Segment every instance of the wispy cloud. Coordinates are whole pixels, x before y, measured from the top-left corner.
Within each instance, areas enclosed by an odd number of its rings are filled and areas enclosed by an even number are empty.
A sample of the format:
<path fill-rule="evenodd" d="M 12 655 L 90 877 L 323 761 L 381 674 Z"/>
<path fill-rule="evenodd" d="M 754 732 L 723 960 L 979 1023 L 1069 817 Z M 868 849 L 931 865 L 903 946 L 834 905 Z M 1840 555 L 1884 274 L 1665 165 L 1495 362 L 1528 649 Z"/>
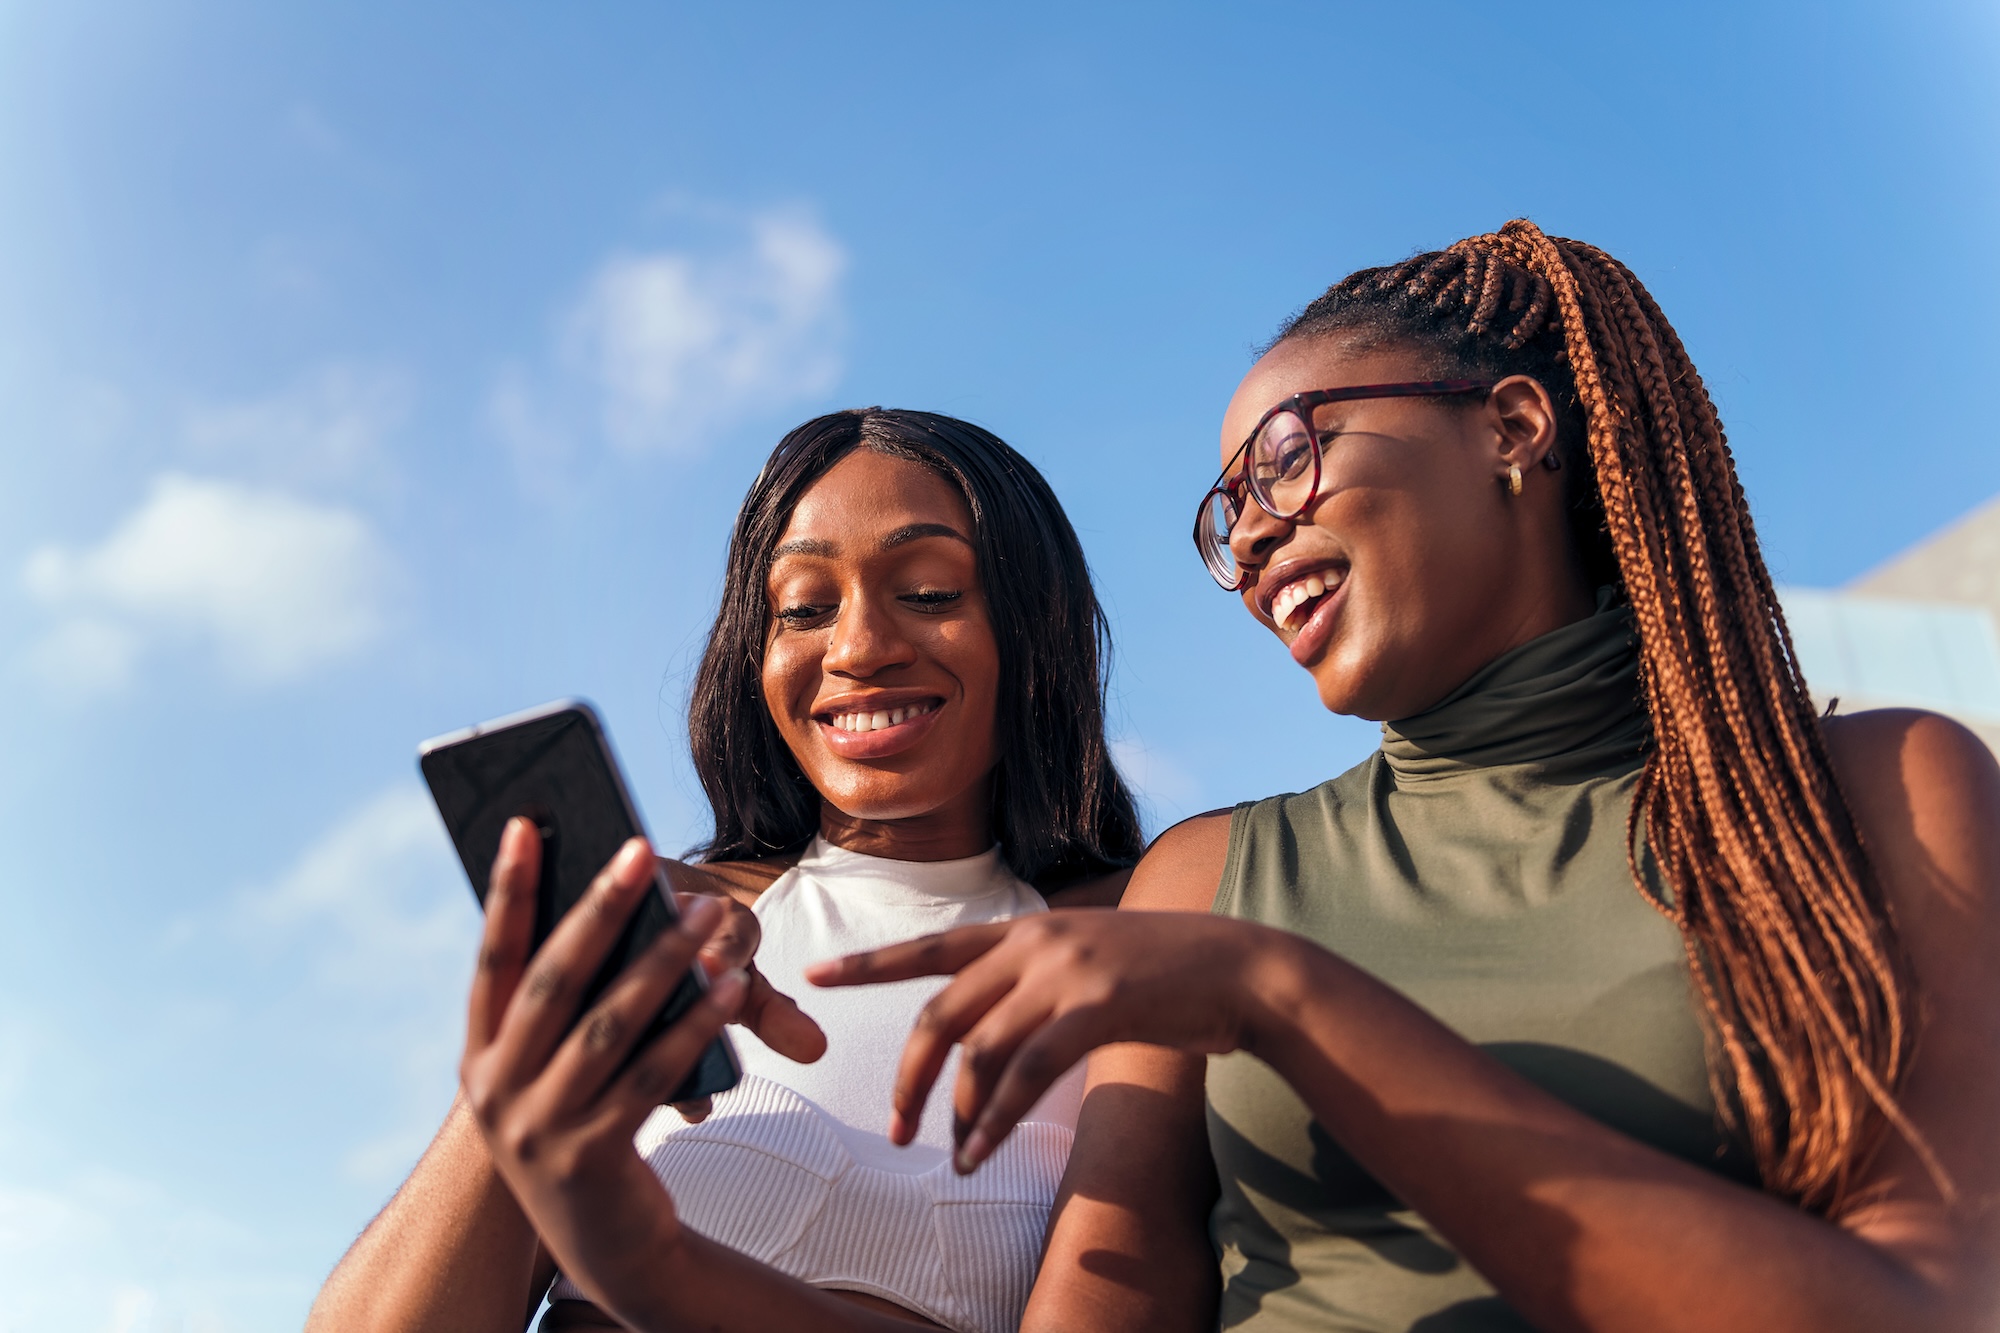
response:
<path fill-rule="evenodd" d="M 188 412 L 182 428 L 192 454 L 206 464 L 226 466 L 231 472 L 287 484 L 340 484 L 381 479 L 391 467 L 384 443 L 408 416 L 414 395 L 409 378 L 393 369 L 335 363 L 323 366 L 276 393 L 251 401 L 206 405 Z"/>
<path fill-rule="evenodd" d="M 243 896 L 242 924 L 276 938 L 309 938 L 319 979 L 343 989 L 371 994 L 435 993 L 439 976 L 454 978 L 469 963 L 476 926 L 463 876 L 430 798 L 415 784 L 398 784 L 369 799 L 313 841 L 281 876 Z"/>
<path fill-rule="evenodd" d="M 31 650 L 32 663 L 58 684 L 84 689 L 113 688 L 126 682 L 142 652 L 157 643 L 190 639 L 207 643 L 227 673 L 240 679 L 263 683 L 290 678 L 365 647 L 383 630 L 394 565 L 376 534 L 363 517 L 346 508 L 302 500 L 283 492 L 171 473 L 158 477 L 144 501 L 98 544 L 81 550 L 49 545 L 31 554 L 21 574 L 26 591 L 58 615 L 58 622 Z"/>
<path fill-rule="evenodd" d="M 153 1181 L 91 1166 L 50 1187 L 0 1183 L 0 1331 L 58 1328 L 110 1329 L 115 1333 L 165 1333 L 169 1330 L 237 1331 L 295 1322 L 312 1290 L 312 1276 L 287 1271 L 257 1229 L 178 1199 Z"/>
<path fill-rule="evenodd" d="M 840 378 L 843 320 L 841 285 L 848 258 L 839 242 L 803 211 L 775 211 L 753 215 L 731 227 L 732 240 L 717 248 L 616 253 L 599 265 L 561 322 L 555 359 L 560 385 L 546 393 L 551 400 L 570 404 L 582 388 L 598 432 L 616 448 L 630 454 L 700 452 L 715 433 L 748 418 L 814 397 L 832 387 Z M 573 438 L 559 411 L 543 404 L 518 368 L 501 377 L 489 405 L 489 416 L 502 437 L 530 461 L 545 461 Z"/>
<path fill-rule="evenodd" d="M 480 920 L 458 863 L 427 794 L 415 784 L 397 784 L 360 805 L 312 842 L 280 876 L 240 897 L 233 934 L 253 948 L 296 964 L 307 991 L 296 1001 L 331 1059 L 356 1059 L 376 1079 L 389 1076 L 381 1091 L 390 1104 L 342 1152 L 345 1173 L 361 1183 L 387 1187 L 406 1173 L 436 1127 L 455 1085 L 456 1053 Z"/>

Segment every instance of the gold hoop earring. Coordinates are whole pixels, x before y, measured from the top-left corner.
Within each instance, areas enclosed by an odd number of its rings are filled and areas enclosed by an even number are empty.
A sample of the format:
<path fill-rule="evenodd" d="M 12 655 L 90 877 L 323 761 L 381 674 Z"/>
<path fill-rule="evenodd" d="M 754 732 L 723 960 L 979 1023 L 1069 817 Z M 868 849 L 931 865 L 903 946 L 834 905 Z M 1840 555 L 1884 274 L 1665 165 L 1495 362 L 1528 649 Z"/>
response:
<path fill-rule="evenodd" d="M 1511 495 L 1519 497 L 1523 492 L 1523 475 L 1519 464 L 1510 464 L 1508 472 L 1508 486 Z"/>

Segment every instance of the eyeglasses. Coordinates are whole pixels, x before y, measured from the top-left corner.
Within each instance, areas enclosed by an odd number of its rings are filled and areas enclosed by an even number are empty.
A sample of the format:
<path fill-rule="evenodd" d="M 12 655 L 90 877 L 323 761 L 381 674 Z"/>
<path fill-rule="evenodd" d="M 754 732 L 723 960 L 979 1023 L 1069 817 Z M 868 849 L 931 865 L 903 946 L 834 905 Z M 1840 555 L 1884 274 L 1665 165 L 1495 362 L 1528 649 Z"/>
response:
<path fill-rule="evenodd" d="M 1245 491 L 1272 517 L 1289 522 L 1301 517 L 1319 492 L 1325 445 L 1333 436 L 1331 425 L 1320 417 L 1320 410 L 1335 403 L 1366 399 L 1460 395 L 1487 392 L 1497 381 L 1448 380 L 1355 386 L 1303 392 L 1281 401 L 1263 416 L 1202 500 L 1192 536 L 1211 575 L 1224 590 L 1235 591 L 1243 582 L 1228 539 L 1242 511 L 1241 493 Z"/>

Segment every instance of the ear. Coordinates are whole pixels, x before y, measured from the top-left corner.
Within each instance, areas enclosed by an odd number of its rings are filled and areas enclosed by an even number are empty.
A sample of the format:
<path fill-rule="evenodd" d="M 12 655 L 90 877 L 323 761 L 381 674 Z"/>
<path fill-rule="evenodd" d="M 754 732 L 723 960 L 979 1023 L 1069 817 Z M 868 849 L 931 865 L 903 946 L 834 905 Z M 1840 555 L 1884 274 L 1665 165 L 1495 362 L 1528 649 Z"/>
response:
<path fill-rule="evenodd" d="M 1557 440 L 1557 414 L 1548 390 L 1533 377 L 1515 374 L 1500 380 L 1489 393 L 1485 409 L 1497 432 L 1497 468 L 1504 475 L 1510 464 L 1528 473 L 1552 454 Z"/>

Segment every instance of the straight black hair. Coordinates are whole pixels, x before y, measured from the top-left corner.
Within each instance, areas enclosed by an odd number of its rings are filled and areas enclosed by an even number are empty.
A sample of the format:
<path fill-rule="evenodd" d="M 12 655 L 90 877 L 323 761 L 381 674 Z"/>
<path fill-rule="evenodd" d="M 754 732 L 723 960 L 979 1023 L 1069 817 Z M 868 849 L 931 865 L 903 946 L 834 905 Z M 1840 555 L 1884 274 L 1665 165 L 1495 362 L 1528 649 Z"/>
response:
<path fill-rule="evenodd" d="M 1103 731 L 1108 632 L 1076 534 L 1045 479 L 1027 460 L 993 434 L 963 421 L 933 413 L 872 407 L 831 413 L 803 424 L 782 438 L 743 501 L 732 532 L 721 601 L 689 698 L 689 732 L 694 766 L 714 813 L 714 835 L 692 853 L 712 862 L 760 858 L 801 850 L 820 829 L 820 802 L 769 715 L 760 682 L 770 615 L 766 584 L 773 551 L 803 494 L 841 459 L 861 448 L 921 464 L 961 492 L 972 515 L 977 568 L 999 653 L 999 692 L 996 715 L 1000 755 L 993 785 L 992 824 L 1005 861 L 1020 878 L 1047 887 L 1134 864 L 1144 847 L 1135 804 L 1112 761 Z"/>

